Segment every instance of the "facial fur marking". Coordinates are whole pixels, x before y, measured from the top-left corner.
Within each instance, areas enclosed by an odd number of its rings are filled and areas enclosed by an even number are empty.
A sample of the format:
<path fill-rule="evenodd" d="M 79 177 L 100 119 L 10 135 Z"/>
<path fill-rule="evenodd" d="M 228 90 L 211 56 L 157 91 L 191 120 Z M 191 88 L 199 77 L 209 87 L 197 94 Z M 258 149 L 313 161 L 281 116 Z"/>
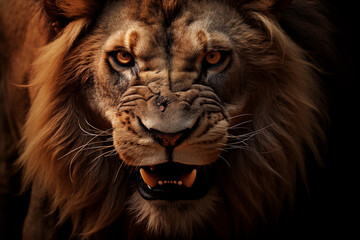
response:
<path fill-rule="evenodd" d="M 204 53 L 208 51 L 207 49 L 208 43 L 208 39 L 206 34 L 203 30 L 199 30 L 196 34 L 197 40 L 199 44 L 201 49 L 202 49 Z"/>
<path fill-rule="evenodd" d="M 136 52 L 135 51 L 136 45 L 137 47 L 137 43 L 139 40 L 139 33 L 136 31 L 132 31 L 129 35 L 128 42 L 129 48 L 132 53 Z"/>

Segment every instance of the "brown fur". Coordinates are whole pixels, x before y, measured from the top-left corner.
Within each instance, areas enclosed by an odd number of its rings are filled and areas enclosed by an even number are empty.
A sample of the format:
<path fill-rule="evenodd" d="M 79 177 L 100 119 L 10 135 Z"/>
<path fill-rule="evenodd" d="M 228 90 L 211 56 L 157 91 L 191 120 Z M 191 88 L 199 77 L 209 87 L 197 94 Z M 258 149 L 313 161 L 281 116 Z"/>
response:
<path fill-rule="evenodd" d="M 212 228 L 220 239 L 237 238 L 252 232 L 259 224 L 277 220 L 284 205 L 292 205 L 297 179 L 306 180 L 306 150 L 320 162 L 319 144 L 324 140 L 322 122 L 325 118 L 324 105 L 316 67 L 313 62 L 324 48 L 310 46 L 306 49 L 296 42 L 296 37 L 302 37 L 301 33 L 296 31 L 297 24 L 305 24 L 313 31 L 319 28 L 319 35 L 314 37 L 314 46 L 327 45 L 326 19 L 320 14 L 318 1 L 294 1 L 288 7 L 289 1 L 162 1 L 108 1 L 101 7 L 93 1 L 45 1 L 45 12 L 38 4 L 33 3 L 33 14 L 29 19 L 38 23 L 36 28 L 28 27 L 23 22 L 18 28 L 35 37 L 48 36 L 48 42 L 42 41 L 40 45 L 28 40 L 20 44 L 26 51 L 15 56 L 5 50 L 7 45 L 2 46 L 3 52 L 15 59 L 31 54 L 33 60 L 21 65 L 29 78 L 29 82 L 24 81 L 24 75 L 16 76 L 14 65 L 3 71 L 1 82 L 7 109 L 13 108 L 20 99 L 18 94 L 10 95 L 14 88 L 3 87 L 12 83 L 28 85 L 30 107 L 14 113 L 7 110 L 7 118 L 12 122 L 19 122 L 13 128 L 21 138 L 20 158 L 18 162 L 24 170 L 24 184 L 33 188 L 32 204 L 25 224 L 24 235 L 29 239 L 40 239 L 44 234 L 31 227 L 35 218 L 40 227 L 46 225 L 43 216 L 50 213 L 58 217 L 58 226 L 70 219 L 74 235 L 84 238 L 101 237 L 104 230 L 121 219 L 128 223 L 119 229 L 126 234 L 129 229 L 139 228 L 134 237 L 205 238 L 201 231 L 205 228 Z M 193 126 L 195 119 L 199 119 L 199 125 L 183 143 L 174 149 L 173 161 L 196 165 L 216 164 L 218 175 L 215 185 L 203 199 L 191 201 L 148 201 L 141 198 L 134 186 L 133 171 L 140 166 L 167 162 L 165 150 L 142 128 L 137 119 L 141 120 L 146 127 L 172 132 Z M 208 50 L 231 50 L 230 63 L 226 68 L 215 68 L 199 78 L 202 58 Z M 119 75 L 110 70 L 107 53 L 120 49 L 128 49 L 136 58 L 137 65 L 132 69 L 121 69 Z M 304 19 L 293 22 L 288 17 L 297 16 L 299 6 L 308 8 L 315 22 L 311 23 Z M 2 19 L 1 30 L 8 30 L 9 40 L 16 26 L 6 25 L 7 20 Z M 0 8 L 22 9 L 22 5 L 1 3 Z M 279 24 L 279 19 L 288 29 L 297 33 L 292 39 Z M 50 28 L 53 21 L 62 21 L 61 29 L 54 29 L 56 37 Z M 158 106 L 165 103 L 167 115 L 157 113 Z M 220 216 L 224 224 L 218 223 Z"/>

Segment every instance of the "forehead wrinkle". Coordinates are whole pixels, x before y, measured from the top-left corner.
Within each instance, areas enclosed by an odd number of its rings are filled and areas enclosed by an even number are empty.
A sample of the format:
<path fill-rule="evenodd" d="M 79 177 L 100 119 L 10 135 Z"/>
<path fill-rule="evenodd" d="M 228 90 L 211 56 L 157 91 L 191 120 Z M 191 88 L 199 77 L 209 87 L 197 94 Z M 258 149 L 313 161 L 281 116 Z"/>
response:
<path fill-rule="evenodd" d="M 155 41 L 153 36 L 143 27 L 136 25 L 123 30 L 123 29 L 119 30 L 110 36 L 103 46 L 106 51 L 110 51 L 119 49 L 123 49 L 130 52 L 135 53 L 149 51 L 149 45 L 154 45 Z"/>

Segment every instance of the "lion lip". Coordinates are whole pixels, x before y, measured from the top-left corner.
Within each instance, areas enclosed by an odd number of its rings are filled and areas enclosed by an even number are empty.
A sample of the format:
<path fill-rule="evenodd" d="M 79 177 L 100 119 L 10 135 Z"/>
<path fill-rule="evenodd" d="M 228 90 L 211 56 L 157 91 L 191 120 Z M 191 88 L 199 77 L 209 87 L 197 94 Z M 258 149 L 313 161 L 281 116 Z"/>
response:
<path fill-rule="evenodd" d="M 161 164 L 141 167 L 137 172 L 137 181 L 138 189 L 142 197 L 148 200 L 182 200 L 197 199 L 203 197 L 208 191 L 214 182 L 215 176 L 214 166 L 201 166 L 189 165 L 171 162 Z"/>

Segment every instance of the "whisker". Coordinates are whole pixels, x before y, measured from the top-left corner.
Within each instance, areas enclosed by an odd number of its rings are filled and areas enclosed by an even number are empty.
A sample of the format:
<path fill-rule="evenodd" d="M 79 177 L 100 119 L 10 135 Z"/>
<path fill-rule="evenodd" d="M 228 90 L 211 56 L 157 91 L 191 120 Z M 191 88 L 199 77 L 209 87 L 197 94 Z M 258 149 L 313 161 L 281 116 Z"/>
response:
<path fill-rule="evenodd" d="M 274 124 L 271 124 L 264 127 L 248 133 L 237 135 L 228 135 L 229 142 L 225 143 L 217 143 L 221 146 L 225 146 L 222 148 L 217 148 L 220 150 L 227 152 L 231 150 L 238 149 L 244 150 L 251 151 L 255 153 L 271 153 L 269 152 L 259 152 L 256 148 L 250 147 L 247 142 L 255 136 L 261 133 L 266 129 L 272 126 Z M 273 151 L 277 151 L 275 148 Z"/>
<path fill-rule="evenodd" d="M 230 168 L 231 166 L 227 160 L 222 156 L 221 155 L 219 156 Z"/>
<path fill-rule="evenodd" d="M 264 127 L 248 133 L 240 135 L 238 135 L 239 137 L 239 141 L 235 142 L 231 142 L 231 144 L 236 144 L 245 143 L 245 141 L 247 141 L 257 135 L 261 133 L 266 129 L 271 126 L 273 125 L 271 124 L 269 125 Z M 240 139 L 243 137 L 244 137 L 244 139 Z"/>
<path fill-rule="evenodd" d="M 252 122 L 254 120 L 246 120 L 248 121 L 244 121 L 228 127 L 228 129 L 237 129 L 241 126 L 248 123 Z"/>
<path fill-rule="evenodd" d="M 116 149 L 112 149 L 114 150 L 108 151 L 109 153 L 103 157 L 109 157 L 118 155 L 117 154 L 117 153 Z"/>
<path fill-rule="evenodd" d="M 98 164 L 95 164 L 97 160 L 103 157 L 103 158 L 111 156 L 114 156 L 116 151 L 115 149 L 111 150 L 110 150 L 103 153 L 98 156 L 90 162 L 91 166 L 87 171 L 86 175 L 91 173 L 93 170 L 97 165 Z"/>
<path fill-rule="evenodd" d="M 96 164 L 96 160 L 94 158 L 91 162 L 91 167 L 87 170 L 85 175 L 87 175 L 91 173 L 98 164 Z M 99 156 L 96 158 L 101 157 L 108 157 L 116 155 L 114 152 L 117 152 L 114 150 L 116 149 L 112 150 L 106 152 L 102 154 L 100 154 L 104 156 Z"/>
<path fill-rule="evenodd" d="M 253 133 L 257 131 L 252 131 L 247 133 L 237 135 L 233 135 L 229 134 L 228 137 L 229 138 L 231 138 L 238 139 L 247 137 L 253 134 L 255 134 Z"/>
<path fill-rule="evenodd" d="M 72 173 L 72 165 L 77 156 L 83 151 L 83 149 L 95 139 L 102 134 L 97 134 L 99 135 L 96 135 L 92 138 L 85 144 L 80 148 L 79 149 L 72 158 L 70 162 L 69 169 L 69 173 L 71 182 L 73 182 Z"/>
<path fill-rule="evenodd" d="M 115 149 L 111 149 L 111 150 L 105 152 L 96 157 L 95 159 L 91 160 L 91 163 L 95 162 L 98 159 L 103 156 L 104 157 L 106 157 L 109 152 L 114 153 L 112 152 L 116 151 Z M 102 146 L 102 148 L 96 150 L 91 152 L 86 156 L 88 156 L 97 152 L 103 150 L 110 148 L 113 148 L 112 144 L 111 146 Z"/>
<path fill-rule="evenodd" d="M 92 136 L 92 138 L 84 144 L 73 149 L 69 152 L 65 154 L 61 157 L 58 159 L 61 159 L 71 154 L 75 153 L 72 158 L 70 162 L 69 169 L 69 174 L 71 182 L 73 182 L 72 171 L 72 166 L 75 160 L 81 152 L 89 150 L 93 150 L 96 149 L 96 150 L 88 154 L 87 156 L 94 153 L 98 151 L 101 151 L 108 148 L 113 148 L 113 145 L 106 146 L 100 145 L 101 146 L 96 146 L 96 144 L 100 144 L 109 143 L 113 142 L 113 138 L 111 134 L 112 128 L 106 130 L 102 130 L 96 127 L 91 124 L 85 119 L 84 119 L 86 124 L 90 127 L 90 130 L 86 129 L 83 128 L 79 119 L 78 123 L 79 129 L 84 133 L 89 136 Z M 92 159 L 92 163 L 98 159 L 99 157 L 106 156 L 111 156 L 111 154 L 113 154 L 115 150 L 111 150 L 99 155 L 98 157 L 93 160 Z M 99 141 L 93 142 L 96 138 L 100 137 L 100 136 L 104 137 L 109 136 L 103 141 Z"/>
<path fill-rule="evenodd" d="M 108 134 L 109 136 L 112 130 L 112 128 L 106 130 L 102 130 L 92 125 L 85 119 L 86 124 L 92 129 L 89 129 L 94 131 L 92 132 L 91 132 L 88 130 L 86 130 L 81 126 L 80 121 L 79 119 L 78 123 L 79 127 L 82 131 L 88 135 L 92 136 L 100 134 L 101 135 L 105 135 Z"/>
<path fill-rule="evenodd" d="M 117 170 L 116 174 L 113 180 L 113 183 L 115 183 L 117 179 L 121 169 L 124 164 L 124 161 L 121 160 L 121 163 L 118 169 Z"/>
<path fill-rule="evenodd" d="M 91 133 L 87 131 L 84 129 L 83 128 L 80 123 L 79 121 L 78 125 L 82 132 L 83 132 L 88 135 L 93 136 L 99 136 L 99 133 L 98 133 L 94 134 L 96 133 Z"/>
<path fill-rule="evenodd" d="M 229 146 L 224 149 L 226 150 L 231 150 L 238 149 L 245 150 L 258 153 L 257 149 L 247 146 Z"/>
<path fill-rule="evenodd" d="M 87 157 L 97 152 L 99 152 L 106 149 L 112 148 L 115 146 L 110 145 L 108 146 L 100 146 L 96 148 L 92 148 L 84 149 L 84 151 L 86 150 L 97 149 L 94 151 L 90 152 L 85 156 Z M 108 150 L 107 152 L 109 151 L 113 151 L 113 148 L 112 150 Z M 94 161 L 93 159 L 92 161 Z"/>
<path fill-rule="evenodd" d="M 235 115 L 231 117 L 228 118 L 228 120 L 230 120 L 236 118 L 247 116 L 251 116 L 254 114 L 249 114 L 245 113 L 243 114 Z"/>
<path fill-rule="evenodd" d="M 255 133 L 243 139 L 238 141 L 228 143 L 233 145 L 242 144 L 247 145 L 246 142 L 247 141 L 249 140 L 258 134 L 260 133 Z"/>
<path fill-rule="evenodd" d="M 108 143 L 113 141 L 112 137 L 111 139 L 106 139 L 108 140 L 94 142 L 86 143 L 73 149 L 59 158 L 59 160 L 63 158 L 80 149 L 81 148 L 85 147 L 89 145 L 93 145 L 103 143 Z M 88 150 L 91 148 L 87 148 L 85 149 L 81 149 L 84 150 Z"/>
<path fill-rule="evenodd" d="M 242 146 L 236 145 L 238 146 L 228 145 L 230 146 L 225 147 L 223 151 L 225 151 L 225 152 L 229 150 L 239 149 L 249 151 L 260 154 L 268 154 L 274 152 L 275 152 L 281 149 L 280 147 L 272 150 L 270 151 L 260 151 L 255 148 L 251 147 L 247 145 L 246 146 Z"/>
<path fill-rule="evenodd" d="M 222 148 L 215 148 L 216 150 L 224 152 L 229 152 L 230 149 Z"/>
<path fill-rule="evenodd" d="M 94 126 L 87 121 L 87 119 L 84 119 L 87 125 L 91 127 L 93 129 L 99 132 L 101 132 L 105 133 L 106 131 L 106 133 L 113 130 L 111 129 L 113 128 L 110 128 L 106 130 L 102 130 Z"/>

